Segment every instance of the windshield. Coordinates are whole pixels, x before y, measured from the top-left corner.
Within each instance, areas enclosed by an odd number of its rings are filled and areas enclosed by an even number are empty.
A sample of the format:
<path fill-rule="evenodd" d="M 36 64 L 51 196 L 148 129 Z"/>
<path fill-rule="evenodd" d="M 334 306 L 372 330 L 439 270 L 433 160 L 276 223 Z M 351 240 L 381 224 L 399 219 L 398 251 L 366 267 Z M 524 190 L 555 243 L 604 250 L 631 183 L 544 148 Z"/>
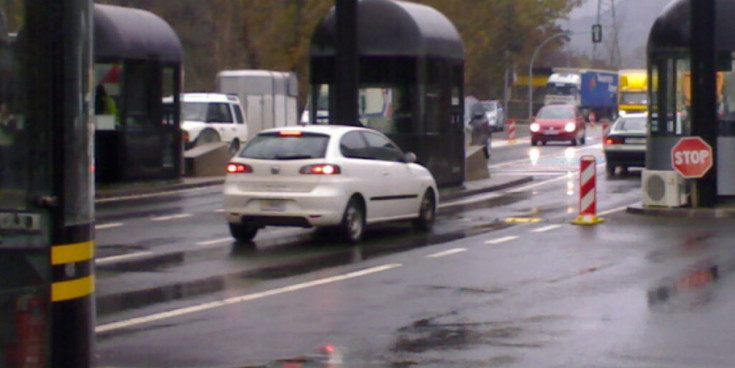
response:
<path fill-rule="evenodd" d="M 551 95 L 574 95 L 578 93 L 578 90 L 576 86 L 572 84 L 550 84 L 547 93 Z"/>
<path fill-rule="evenodd" d="M 541 109 L 537 115 L 537 118 L 546 119 L 573 119 L 575 116 L 574 111 L 572 108 L 564 106 L 546 106 Z"/>
<path fill-rule="evenodd" d="M 204 102 L 182 102 L 182 115 L 181 119 L 184 121 L 207 121 L 208 103 Z"/>
<path fill-rule="evenodd" d="M 621 92 L 621 96 L 620 103 L 623 104 L 630 104 L 645 105 L 648 101 L 646 92 Z"/>
<path fill-rule="evenodd" d="M 238 156 L 242 158 L 263 159 L 279 159 L 283 160 L 296 159 L 302 159 L 323 158 L 325 154 L 329 136 L 320 134 L 307 133 L 298 136 L 280 135 L 277 133 L 265 133 L 258 135 L 248 142 Z"/>
<path fill-rule="evenodd" d="M 622 117 L 616 126 L 616 130 L 634 132 L 645 132 L 646 128 L 647 118 L 645 117 Z"/>

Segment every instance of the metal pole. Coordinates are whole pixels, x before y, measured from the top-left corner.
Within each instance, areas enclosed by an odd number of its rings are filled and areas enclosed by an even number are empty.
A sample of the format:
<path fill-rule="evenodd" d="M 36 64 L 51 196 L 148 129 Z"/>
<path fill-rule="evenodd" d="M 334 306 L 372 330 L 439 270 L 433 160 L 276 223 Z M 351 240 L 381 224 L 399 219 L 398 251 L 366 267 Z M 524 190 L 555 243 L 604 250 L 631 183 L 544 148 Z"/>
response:
<path fill-rule="evenodd" d="M 528 74 L 528 120 L 530 124 L 533 114 L 533 85 L 532 81 L 533 73 L 533 66 L 538 52 L 544 45 L 552 40 L 557 38 L 571 35 L 571 32 L 566 32 L 558 33 L 551 36 L 544 40 L 534 51 L 529 65 Z"/>
<path fill-rule="evenodd" d="M 715 18 L 716 0 L 700 0 L 691 3 L 691 64 L 692 92 L 691 135 L 699 136 L 713 148 L 714 165 L 701 179 L 696 179 L 692 194 L 694 207 L 713 207 L 717 201 L 717 175 L 716 171 L 717 149 L 717 123 L 716 108 L 717 103 L 716 76 Z"/>
<path fill-rule="evenodd" d="M 336 107 L 333 120 L 330 113 L 330 124 L 351 125 L 359 125 L 358 118 L 358 65 L 357 42 L 357 0 L 335 0 L 336 24 L 337 42 L 336 42 L 335 91 L 329 91 L 336 94 Z"/>

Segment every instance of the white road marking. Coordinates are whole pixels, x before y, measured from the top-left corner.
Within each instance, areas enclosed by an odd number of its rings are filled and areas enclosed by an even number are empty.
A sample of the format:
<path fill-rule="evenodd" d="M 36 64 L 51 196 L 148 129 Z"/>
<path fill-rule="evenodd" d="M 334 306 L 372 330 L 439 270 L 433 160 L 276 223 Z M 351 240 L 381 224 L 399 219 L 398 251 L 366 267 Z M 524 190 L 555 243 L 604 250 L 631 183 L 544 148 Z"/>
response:
<path fill-rule="evenodd" d="M 152 221 L 164 221 L 176 219 L 191 217 L 193 215 L 191 214 L 181 213 L 183 214 L 179 214 L 167 216 L 163 216 L 155 217 L 151 218 Z"/>
<path fill-rule="evenodd" d="M 148 256 L 153 254 L 153 252 L 147 251 L 138 252 L 122 255 L 116 256 L 112 256 L 103 258 L 99 258 L 95 260 L 95 265 L 103 265 L 120 261 Z"/>
<path fill-rule="evenodd" d="M 536 233 L 544 232 L 556 229 L 561 227 L 561 225 L 550 225 L 545 227 L 537 228 L 530 231 L 534 232 L 538 232 Z"/>
<path fill-rule="evenodd" d="M 213 245 L 214 244 L 229 242 L 233 242 L 235 240 L 231 237 L 227 237 L 227 238 L 216 239 L 214 240 L 204 241 L 196 243 L 196 245 L 201 246 Z"/>
<path fill-rule="evenodd" d="M 225 211 L 225 209 L 217 209 L 213 211 L 216 213 L 224 213 Z"/>
<path fill-rule="evenodd" d="M 485 244 L 498 244 L 514 240 L 518 238 L 518 236 L 507 236 L 505 237 L 499 238 L 486 241 L 485 240 Z"/>
<path fill-rule="evenodd" d="M 597 214 L 600 216 L 606 215 L 622 211 L 627 209 L 630 205 L 625 205 L 627 206 L 623 206 L 608 210 L 600 212 Z M 635 203 L 631 203 L 632 206 Z"/>
<path fill-rule="evenodd" d="M 454 254 L 463 252 L 467 250 L 466 248 L 453 248 L 455 249 L 450 249 L 445 251 L 439 252 L 425 256 L 428 258 L 438 258 Z"/>
<path fill-rule="evenodd" d="M 165 319 L 230 305 L 300 290 L 333 283 L 364 276 L 385 271 L 402 266 L 402 264 L 385 264 L 387 265 L 378 266 L 331 277 L 319 279 L 311 281 L 287 286 L 256 293 L 242 295 L 196 305 L 164 312 L 156 313 L 145 316 L 100 325 L 95 328 L 95 333 L 101 333 Z"/>
<path fill-rule="evenodd" d="M 103 224 L 95 225 L 95 230 L 105 229 L 119 227 L 125 225 L 122 223 L 106 223 L 108 224 Z"/>

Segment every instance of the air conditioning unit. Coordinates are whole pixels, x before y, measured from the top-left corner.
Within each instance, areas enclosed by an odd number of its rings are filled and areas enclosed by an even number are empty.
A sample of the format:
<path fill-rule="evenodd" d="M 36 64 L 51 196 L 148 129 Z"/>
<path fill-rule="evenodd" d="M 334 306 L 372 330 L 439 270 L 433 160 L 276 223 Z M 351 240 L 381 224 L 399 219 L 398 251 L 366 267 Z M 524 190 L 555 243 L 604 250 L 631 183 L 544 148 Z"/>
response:
<path fill-rule="evenodd" d="M 685 186 L 685 180 L 675 171 L 649 170 L 643 170 L 642 175 L 642 205 L 647 206 L 674 207 L 682 206 L 686 204 L 688 198 Z"/>

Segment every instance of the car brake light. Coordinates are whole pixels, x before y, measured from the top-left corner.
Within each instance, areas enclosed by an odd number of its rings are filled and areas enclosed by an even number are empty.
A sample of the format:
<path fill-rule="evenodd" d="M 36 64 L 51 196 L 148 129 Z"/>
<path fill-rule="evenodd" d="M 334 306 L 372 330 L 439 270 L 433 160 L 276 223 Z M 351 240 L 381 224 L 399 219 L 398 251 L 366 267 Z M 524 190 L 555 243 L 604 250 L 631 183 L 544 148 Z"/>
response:
<path fill-rule="evenodd" d="M 303 134 L 303 132 L 302 131 L 294 130 L 282 130 L 278 132 L 280 136 L 302 136 Z"/>
<path fill-rule="evenodd" d="M 341 173 L 340 167 L 335 165 L 329 164 L 316 164 L 314 165 L 309 165 L 302 167 L 299 171 L 300 174 L 321 175 L 332 175 Z"/>
<path fill-rule="evenodd" d="M 252 167 L 249 166 L 249 165 L 237 163 L 229 163 L 226 168 L 226 172 L 231 174 L 240 173 L 251 173 L 253 172 Z"/>
<path fill-rule="evenodd" d="M 617 144 L 621 144 L 623 143 L 623 139 L 621 138 L 611 138 L 609 137 L 605 139 L 605 143 L 606 145 Z"/>

